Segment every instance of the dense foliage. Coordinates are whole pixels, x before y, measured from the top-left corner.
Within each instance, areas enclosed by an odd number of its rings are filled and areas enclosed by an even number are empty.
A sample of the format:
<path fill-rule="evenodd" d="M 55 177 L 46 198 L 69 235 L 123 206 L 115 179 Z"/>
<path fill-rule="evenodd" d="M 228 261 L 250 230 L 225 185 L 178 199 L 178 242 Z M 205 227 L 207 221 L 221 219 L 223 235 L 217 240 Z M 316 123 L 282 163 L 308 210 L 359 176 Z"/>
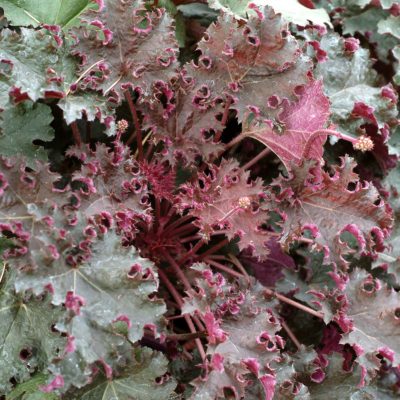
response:
<path fill-rule="evenodd" d="M 0 249 L 0 397 L 9 400 L 62 399 L 70 400 L 153 399 L 395 399 L 400 395 L 400 168 L 400 133 L 397 107 L 400 82 L 400 2 L 389 0 L 261 0 L 250 4 L 245 0 L 176 1 L 166 0 L 0 0 Z"/>

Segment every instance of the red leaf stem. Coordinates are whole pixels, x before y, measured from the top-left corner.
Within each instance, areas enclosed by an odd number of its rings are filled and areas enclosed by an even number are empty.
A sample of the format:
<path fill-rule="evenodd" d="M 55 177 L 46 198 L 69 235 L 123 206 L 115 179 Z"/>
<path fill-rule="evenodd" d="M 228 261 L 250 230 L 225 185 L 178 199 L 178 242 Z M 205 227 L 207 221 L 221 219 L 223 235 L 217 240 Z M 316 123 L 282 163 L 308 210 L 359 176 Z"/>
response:
<path fill-rule="evenodd" d="M 221 270 L 239 279 L 244 278 L 244 275 L 241 274 L 222 264 L 218 262 L 212 260 L 212 259 L 207 258 L 203 260 L 209 264 L 216 268 Z"/>
<path fill-rule="evenodd" d="M 184 303 L 182 298 L 178 292 L 169 280 L 165 273 L 159 268 L 158 273 L 160 278 L 168 289 L 175 300 L 178 304 L 181 309 Z M 194 339 L 199 351 L 202 360 L 206 360 L 206 354 L 202 343 L 200 338 Z M 197 331 L 189 315 L 184 315 L 185 320 L 188 325 L 190 331 L 193 333 L 197 332 Z"/>
<path fill-rule="evenodd" d="M 275 296 L 279 300 L 295 307 L 310 314 L 319 318 L 322 319 L 324 318 L 324 314 L 304 305 L 293 300 L 272 290 L 268 289 L 266 289 L 266 293 L 269 295 Z"/>

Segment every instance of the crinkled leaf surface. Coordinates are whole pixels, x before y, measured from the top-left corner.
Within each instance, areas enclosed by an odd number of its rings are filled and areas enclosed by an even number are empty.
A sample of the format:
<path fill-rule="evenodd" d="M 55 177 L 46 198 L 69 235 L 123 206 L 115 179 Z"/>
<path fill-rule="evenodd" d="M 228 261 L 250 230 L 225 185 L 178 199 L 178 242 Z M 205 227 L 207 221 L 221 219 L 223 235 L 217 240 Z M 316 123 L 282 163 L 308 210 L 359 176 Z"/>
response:
<path fill-rule="evenodd" d="M 372 400 L 377 400 L 383 398 L 378 395 L 378 390 L 376 386 L 369 386 L 361 388 L 357 387 L 361 380 L 361 372 L 359 367 L 355 367 L 353 371 L 349 372 L 345 372 L 342 367 L 343 361 L 342 356 L 335 354 L 329 358 L 329 364 L 326 377 L 321 384 L 311 384 L 309 387 L 311 399 L 320 400 L 353 399 Z"/>
<path fill-rule="evenodd" d="M 28 293 L 14 294 L 14 276 L 16 272 L 12 271 L 3 276 L 3 284 L 0 290 L 0 316 L 2 322 L 0 328 L 0 394 L 6 394 L 12 387 L 12 379 L 20 383 L 28 380 L 37 369 L 42 370 L 57 357 L 61 356 L 67 340 L 62 337 L 60 333 L 52 329 L 63 313 L 63 307 L 51 305 L 50 295 L 46 294 L 36 297 Z"/>
<path fill-rule="evenodd" d="M 271 379 L 271 386 L 267 384 L 264 386 L 265 398 L 271 399 L 274 391 L 274 376 L 269 374 L 269 365 L 279 358 L 279 350 L 283 345 L 282 338 L 276 334 L 281 328 L 278 320 L 270 308 L 272 304 L 264 300 L 262 288 L 255 286 L 252 291 L 241 292 L 241 301 L 235 304 L 235 298 L 231 299 L 230 305 L 238 307 L 237 312 L 224 316 L 218 328 L 229 335 L 223 340 L 217 340 L 216 344 L 209 344 L 207 351 L 211 356 L 210 374 L 204 379 L 197 378 L 193 383 L 196 388 L 191 399 L 213 399 L 224 396 L 224 390 L 229 389 L 230 393 L 235 393 L 235 398 L 239 398 L 244 395 L 246 399 L 245 387 L 251 382 L 259 380 L 264 382 Z M 254 374 L 251 378 L 250 373 Z"/>
<path fill-rule="evenodd" d="M 297 253 L 305 259 L 305 263 L 300 271 L 288 269 L 283 270 L 284 278 L 277 282 L 276 287 L 277 290 L 284 293 L 292 293 L 295 298 L 303 302 L 313 309 L 323 312 L 325 324 L 332 320 L 335 313 L 339 306 L 330 300 L 329 296 L 329 292 L 336 288 L 335 282 L 331 276 L 333 267 L 324 263 L 324 256 L 323 252 L 299 251 Z"/>
<path fill-rule="evenodd" d="M 34 167 L 36 160 L 46 160 L 47 156 L 46 152 L 43 148 L 33 144 L 32 142 L 38 139 L 42 141 L 51 141 L 53 138 L 54 131 L 50 124 L 53 120 L 52 112 L 50 107 L 44 104 L 38 103 L 26 102 L 15 107 L 7 109 L 0 114 L 0 146 L 2 155 L 7 157 L 16 156 L 24 157 L 27 161 L 27 165 Z"/>
<path fill-rule="evenodd" d="M 260 6 L 270 6 L 274 9 L 276 13 L 280 13 L 287 20 L 296 24 L 304 26 L 309 24 L 309 21 L 316 25 L 322 25 L 327 24 L 331 27 L 331 23 L 327 12 L 323 9 L 312 9 L 305 7 L 296 0 L 288 0 L 284 2 L 275 0 L 260 0 L 252 2 L 248 0 L 213 0 L 209 2 L 210 7 L 219 10 L 223 10 L 224 12 L 233 14 L 237 18 L 246 18 L 248 14 L 253 14 L 252 10 L 248 8 L 249 3 L 254 3 Z"/>
<path fill-rule="evenodd" d="M 287 169 L 290 170 L 290 164 L 294 162 L 297 164 L 301 163 L 304 159 L 322 160 L 323 152 L 323 145 L 326 139 L 326 135 L 320 135 L 316 132 L 324 128 L 330 115 L 329 104 L 329 100 L 324 94 L 322 88 L 322 81 L 315 81 L 307 84 L 296 102 L 289 103 L 287 100 L 283 102 L 282 111 L 278 117 L 278 123 L 282 125 L 281 132 L 277 132 L 278 129 L 268 124 L 258 124 L 253 122 L 248 128 L 247 135 L 256 139 L 271 149 L 281 160 Z"/>
<path fill-rule="evenodd" d="M 3 29 L 0 34 L 0 48 L 1 68 L 0 79 L 3 83 L 5 90 L 8 85 L 7 91 L 12 94 L 16 101 L 20 101 L 20 98 L 24 99 L 29 98 L 34 101 L 44 98 L 62 98 L 74 76 L 75 70 L 75 62 L 72 57 L 68 54 L 68 48 L 64 45 L 58 46 L 51 34 L 46 29 L 34 30 L 21 28 L 20 33 L 7 29 Z M 10 106 L 10 102 L 0 103 L 0 110 Z M 20 91 L 21 95 L 13 94 L 16 90 Z M 1 100 L 6 100 L 4 96 Z"/>
<path fill-rule="evenodd" d="M 252 16 L 243 24 L 239 24 L 232 16 L 224 15 L 208 28 L 206 37 L 199 42 L 198 49 L 202 52 L 197 66 L 193 65 L 186 65 L 188 75 L 194 78 L 198 92 L 206 92 L 209 99 L 221 97 L 224 93 L 234 99 L 233 107 L 238 111 L 238 117 L 241 122 L 250 106 L 271 117 L 277 114 L 277 109 L 268 106 L 268 101 L 271 97 L 278 98 L 294 98 L 294 89 L 308 81 L 307 74 L 310 68 L 309 62 L 303 57 L 296 39 L 288 31 L 287 24 L 280 15 L 276 15 L 270 7 L 264 7 L 260 16 Z M 208 78 L 213 75 L 213 79 Z"/>
<path fill-rule="evenodd" d="M 237 161 L 223 159 L 219 168 L 213 167 L 209 174 L 199 174 L 199 182 L 182 185 L 182 192 L 179 196 L 180 203 L 178 208 L 182 211 L 188 209 L 190 214 L 198 219 L 196 222 L 207 239 L 214 232 L 222 231 L 230 240 L 239 235 L 240 240 L 238 244 L 240 249 L 251 248 L 259 258 L 265 257 L 269 253 L 266 243 L 269 239 L 268 232 L 262 229 L 261 225 L 265 224 L 269 215 L 259 207 L 260 197 L 263 191 L 263 186 L 261 180 L 249 182 L 249 171 L 240 171 Z"/>
<path fill-rule="evenodd" d="M 344 292 L 347 298 L 348 304 L 344 311 L 348 317 L 352 322 L 350 329 L 343 336 L 340 343 L 345 344 L 347 343 L 358 348 L 362 357 L 359 361 L 360 365 L 365 365 L 364 357 L 376 364 L 375 368 L 379 369 L 379 359 L 375 357 L 379 352 L 393 361 L 393 365 L 396 366 L 400 364 L 400 343 L 398 339 L 400 334 L 400 328 L 398 315 L 400 308 L 400 296 L 394 290 L 384 287 L 383 283 L 378 280 L 373 280 L 371 276 L 365 271 L 357 268 L 352 274 Z M 369 362 L 365 368 L 369 369 Z"/>
<path fill-rule="evenodd" d="M 144 118 L 144 128 L 148 128 L 152 130 L 155 141 L 164 141 L 166 148 L 163 152 L 164 157 L 173 165 L 178 161 L 186 163 L 195 161 L 196 156 L 201 156 L 206 162 L 213 156 L 217 156 L 219 152 L 223 149 L 223 146 L 214 142 L 211 134 L 208 139 L 206 135 L 212 132 L 222 131 L 224 127 L 220 121 L 216 118 L 218 114 L 222 115 L 223 109 L 222 104 L 218 104 L 214 101 L 210 101 L 207 98 L 197 97 L 198 104 L 192 103 L 192 99 L 196 98 L 193 92 L 193 85 L 185 83 L 183 79 L 179 79 L 172 87 L 159 87 L 160 94 L 170 99 L 167 105 L 157 104 L 151 107 L 145 104 L 141 108 Z"/>
<path fill-rule="evenodd" d="M 2 0 L 1 5 L 5 12 L 7 18 L 14 26 L 26 26 L 30 25 L 36 27 L 41 24 L 58 25 L 64 27 L 68 27 L 74 24 L 78 23 L 78 15 L 90 6 L 91 0 L 38 0 L 34 1 L 28 0 Z"/>
<path fill-rule="evenodd" d="M 313 24 L 322 26 L 327 25 L 332 28 L 332 25 L 328 14 L 323 8 L 319 8 L 311 9 L 302 5 L 299 1 L 295 0 L 282 1 L 276 0 L 256 0 L 255 3 L 258 4 L 268 5 L 272 7 L 277 13 L 281 13 L 284 18 L 292 23 L 297 24 L 303 26 L 309 25 L 309 20 Z"/>
<path fill-rule="evenodd" d="M 77 61 L 69 54 L 70 50 L 69 44 L 66 39 L 59 47 L 49 32 L 45 29 L 35 30 L 21 28 L 21 34 L 4 28 L 0 35 L 0 56 L 2 60 L 0 64 L 0 87 L 2 91 L 0 98 L 0 110 L 12 108 L 13 102 L 19 102 L 27 99 L 36 100 L 46 98 L 57 98 L 62 100 L 57 104 L 64 112 L 64 118 L 68 124 L 83 117 L 83 113 L 90 122 L 96 118 L 109 125 L 113 118 L 114 108 L 103 98 L 95 92 L 87 91 L 83 92 L 77 91 L 69 93 L 69 85 L 78 78 L 75 74 L 77 67 Z M 10 118 L 5 114 L 2 119 Z"/>
<path fill-rule="evenodd" d="M 125 340 L 123 336 L 113 329 L 113 321 L 119 318 L 126 322 L 129 340 L 136 341 L 142 336 L 144 325 L 159 326 L 165 307 L 161 300 L 148 298 L 157 290 L 158 283 L 152 262 L 139 257 L 134 248 L 122 247 L 121 240 L 111 229 L 113 219 L 112 214 L 106 211 L 105 203 L 112 212 L 112 202 L 101 178 L 103 171 L 100 164 L 97 169 L 99 178 L 93 177 L 100 190 L 95 202 L 99 207 L 84 198 L 80 202 L 82 210 L 78 211 L 71 203 L 76 197 L 69 198 L 67 194 L 54 191 L 52 183 L 58 180 L 58 175 L 49 173 L 44 165 L 37 163 L 35 171 L 25 172 L 23 163 L 10 164 L 4 163 L 2 181 L 6 186 L 0 198 L 2 222 L 0 226 L 1 231 L 12 236 L 12 248 L 3 253 L 11 267 L 19 270 L 16 286 L 19 292 L 29 289 L 40 295 L 46 288 L 53 292 L 52 302 L 58 306 L 65 302 L 75 315 L 72 319 L 58 322 L 58 330 L 68 333 L 69 337 L 74 339 L 73 345 L 74 351 L 56 364 L 52 371 L 64 377 L 65 386 L 86 384 L 92 372 L 90 366 L 95 361 L 102 360 L 112 366 L 115 361 L 111 355 Z M 111 191 L 115 178 L 111 174 L 108 184 Z M 107 150 L 101 147 L 106 164 Z M 129 199 L 127 199 L 126 210 L 129 211 Z M 87 167 L 83 166 L 83 178 Z M 99 195 L 103 200 L 98 203 Z M 96 222 L 94 216 L 100 217 Z"/>
<path fill-rule="evenodd" d="M 50 173 L 47 165 L 38 162 L 34 165 L 35 170 L 27 171 L 25 163 L 18 160 L 11 162 L 2 159 L 1 166 L 2 193 L 0 193 L 0 212 L 1 220 L 0 231 L 7 234 L 12 244 L 12 249 L 3 253 L 3 258 L 13 262 L 14 267 L 31 270 L 50 263 L 59 256 L 59 250 L 68 251 L 84 239 L 83 229 L 85 224 L 81 217 L 76 221 L 74 213 L 70 214 L 61 210 L 64 205 L 68 205 L 68 200 L 64 193 L 54 190 L 53 184 L 60 179 L 59 175 Z M 69 218 L 78 223 L 71 225 Z"/>
<path fill-rule="evenodd" d="M 167 81 L 175 75 L 177 45 L 171 19 L 162 8 L 154 11 L 146 10 L 142 1 L 105 0 L 101 4 L 102 8 L 98 10 L 89 10 L 82 15 L 83 24 L 74 31 L 78 39 L 74 52 L 82 58 L 81 73 L 91 66 L 91 73 L 85 76 L 81 81 L 80 86 L 84 88 L 88 87 L 95 90 L 101 90 L 105 95 L 111 91 L 116 94 L 119 100 L 123 95 L 123 91 L 129 87 L 138 87 L 145 97 L 150 96 L 153 82 L 161 80 Z"/>
<path fill-rule="evenodd" d="M 400 17 L 398 16 L 391 15 L 385 20 L 381 20 L 378 25 L 378 33 L 383 34 L 390 34 L 398 39 L 400 39 Z"/>
<path fill-rule="evenodd" d="M 176 381 L 172 378 L 168 379 L 161 383 L 156 383 L 156 379 L 164 375 L 167 371 L 168 361 L 163 354 L 154 352 L 146 348 L 142 348 L 139 353 L 138 360 L 134 360 L 131 366 L 127 369 L 119 376 L 111 380 L 107 379 L 102 375 L 97 378 L 93 384 L 87 386 L 76 395 L 71 395 L 71 400 L 96 400 L 100 399 L 105 400 L 129 400 L 133 399 L 142 400 L 168 400 L 176 385 Z"/>
<path fill-rule="evenodd" d="M 374 244 L 372 233 L 382 238 L 388 235 L 392 222 L 391 212 L 383 202 L 375 204 L 379 198 L 377 190 L 369 183 L 362 184 L 357 176 L 353 171 L 355 164 L 349 157 L 344 157 L 341 167 L 336 167 L 333 178 L 319 167 L 311 168 L 305 165 L 293 170 L 292 178 L 275 181 L 274 186 L 280 187 L 281 193 L 286 193 L 286 200 L 278 206 L 285 215 L 281 242 L 287 247 L 290 243 L 303 235 L 305 231 L 309 230 L 313 236 L 317 247 L 324 250 L 326 260 L 347 264 L 342 256 L 350 250 L 346 244 L 340 240 L 340 234 L 346 231 L 354 235 L 358 242 L 360 250 L 372 251 Z M 355 189 L 351 190 L 347 187 L 350 183 L 355 184 Z M 289 197 L 286 190 L 293 190 L 293 195 Z"/>
<path fill-rule="evenodd" d="M 352 53 L 345 53 L 345 40 L 334 34 L 328 34 L 321 39 L 321 48 L 327 52 L 328 58 L 325 62 L 318 64 L 316 68 L 316 76 L 323 78 L 324 84 L 324 90 L 331 102 L 332 121 L 338 125 L 338 129 L 354 137 L 357 137 L 357 128 L 363 123 L 367 122 L 374 123 L 380 128 L 394 119 L 397 115 L 397 109 L 391 98 L 385 97 L 382 88 L 377 86 L 376 77 L 376 73 L 371 67 L 371 62 L 369 58 L 369 51 L 363 48 L 358 49 Z M 371 108 L 375 120 L 365 120 L 360 116 L 353 113 L 356 103 L 361 103 L 366 106 Z"/>
<path fill-rule="evenodd" d="M 20 274 L 16 284 L 17 289 L 31 288 L 39 294 L 47 284 L 54 291 L 53 304 L 59 304 L 66 302 L 76 315 L 70 320 L 57 324 L 57 329 L 67 333 L 73 340 L 72 348 L 67 356 L 54 364 L 51 369 L 54 374 L 63 376 L 65 390 L 72 385 L 81 387 L 88 383 L 93 372 L 91 364 L 100 360 L 112 368 L 116 365 L 118 358 L 118 349 L 125 344 L 125 338 L 113 326 L 113 321 L 120 320 L 126 323 L 129 341 L 135 342 L 142 337 L 144 325 L 161 327 L 162 315 L 165 311 L 164 303 L 160 300 L 148 298 L 157 290 L 158 284 L 156 274 L 150 261 L 140 258 L 134 248 L 124 248 L 120 243 L 121 239 L 111 232 L 92 246 L 92 257 L 77 268 L 72 268 L 66 264 L 64 260 L 53 264 L 50 272 L 43 268 L 34 274 Z"/>
<path fill-rule="evenodd" d="M 77 321 L 88 326 L 92 332 L 83 339 L 81 351 L 90 353 L 91 345 L 95 346 L 95 332 L 96 326 L 107 328 L 118 317 L 125 315 L 130 321 L 129 337 L 133 342 L 141 338 L 143 326 L 147 323 L 159 324 L 160 319 L 165 310 L 162 301 L 150 301 L 148 296 L 156 291 L 158 285 L 155 271 L 151 262 L 140 257 L 134 248 L 124 248 L 120 243 L 120 239 L 115 233 L 111 232 L 93 244 L 91 257 L 76 268 L 70 268 L 63 258 L 54 262 L 51 268 L 39 268 L 33 273 L 19 275 L 15 284 L 18 291 L 32 289 L 36 293 L 42 293 L 45 286 L 50 284 L 54 291 L 52 302 L 57 306 L 65 301 L 67 293 L 71 292 L 76 296 L 80 296 L 84 302 L 82 316 L 77 315 Z M 134 278 L 128 276 L 132 266 L 137 264 L 140 272 Z M 148 274 L 148 280 L 142 279 L 142 275 Z M 96 361 L 91 356 L 87 356 L 91 362 Z M 73 319 L 72 325 L 76 324 Z"/>
<path fill-rule="evenodd" d="M 75 172 L 72 177 L 73 185 L 79 183 L 87 187 L 73 194 L 79 199 L 79 207 L 84 215 L 88 217 L 99 214 L 103 212 L 109 212 L 112 216 L 118 211 L 128 211 L 137 216 L 148 216 L 149 207 L 148 194 L 148 182 L 144 180 L 139 165 L 130 155 L 129 147 L 120 142 L 115 142 L 115 147 L 113 151 L 103 144 L 98 144 L 93 152 L 88 146 L 83 151 L 83 156 L 85 160 L 80 170 Z M 71 148 L 68 154 L 79 158 L 82 154 L 82 149 L 75 149 Z"/>
<path fill-rule="evenodd" d="M 349 12 L 345 12 L 345 16 L 343 19 L 343 34 L 349 34 L 353 35 L 358 32 L 366 36 L 369 42 L 375 46 L 379 59 L 385 62 L 389 62 L 390 58 L 390 52 L 393 47 L 398 44 L 398 38 L 389 34 L 381 34 L 377 31 L 381 24 L 386 30 L 385 22 L 390 15 L 389 10 L 384 10 L 374 7 L 367 8 L 363 9 L 355 8 Z M 388 29 L 392 28 L 389 23 Z"/>
<path fill-rule="evenodd" d="M 105 124 L 109 126 L 114 118 L 114 107 L 104 97 L 99 95 L 97 92 L 89 91 L 78 92 L 72 93 L 60 100 L 57 104 L 64 112 L 64 118 L 67 124 L 69 124 L 84 117 L 89 121 L 93 121 L 97 118 L 101 122 L 107 123 Z M 110 135 L 115 133 L 113 131 L 109 131 Z"/>
<path fill-rule="evenodd" d="M 377 258 L 373 261 L 372 266 L 374 268 L 381 268 L 391 275 L 391 277 L 396 288 L 400 285 L 400 202 L 398 190 L 400 186 L 400 172 L 398 168 L 392 169 L 382 182 L 388 194 L 387 200 L 393 210 L 394 216 L 394 228 L 389 239 L 387 240 L 385 249 L 377 254 Z"/>
<path fill-rule="evenodd" d="M 44 393 L 38 388 L 46 383 L 48 376 L 42 373 L 37 373 L 27 381 L 23 383 L 17 385 L 7 396 L 7 400 L 57 400 L 58 396 L 54 393 Z"/>

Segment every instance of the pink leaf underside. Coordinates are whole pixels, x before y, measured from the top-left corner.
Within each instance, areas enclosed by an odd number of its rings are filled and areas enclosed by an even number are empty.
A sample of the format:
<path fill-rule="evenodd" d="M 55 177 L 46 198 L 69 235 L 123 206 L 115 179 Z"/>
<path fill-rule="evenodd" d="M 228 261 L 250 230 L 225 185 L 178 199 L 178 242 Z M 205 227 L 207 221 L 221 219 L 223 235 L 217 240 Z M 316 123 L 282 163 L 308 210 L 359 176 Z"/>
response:
<path fill-rule="evenodd" d="M 253 125 L 250 129 L 249 136 L 257 139 L 271 149 L 281 160 L 288 170 L 290 163 L 300 164 L 303 159 L 309 159 L 322 160 L 323 152 L 323 146 L 326 139 L 326 135 L 318 135 L 313 133 L 324 128 L 329 118 L 330 114 L 329 100 L 324 94 L 322 88 L 322 81 L 312 81 L 304 87 L 299 95 L 299 99 L 295 102 L 283 101 L 283 109 L 279 116 L 279 121 L 283 128 L 283 133 L 278 133 L 270 124 L 262 125 L 260 129 Z"/>

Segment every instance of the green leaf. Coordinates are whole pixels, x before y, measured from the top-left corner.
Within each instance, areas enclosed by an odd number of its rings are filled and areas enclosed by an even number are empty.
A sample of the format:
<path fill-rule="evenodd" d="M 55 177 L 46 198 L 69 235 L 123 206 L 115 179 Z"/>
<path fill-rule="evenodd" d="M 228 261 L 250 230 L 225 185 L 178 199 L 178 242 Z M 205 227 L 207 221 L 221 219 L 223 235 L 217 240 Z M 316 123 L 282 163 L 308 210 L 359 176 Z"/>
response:
<path fill-rule="evenodd" d="M 88 8 L 93 6 L 90 0 L 38 0 L 34 1 L 30 0 L 2 0 L 0 5 L 4 10 L 6 16 L 10 23 L 15 26 L 32 26 L 36 27 L 42 24 L 57 25 L 64 27 L 69 27 L 79 23 L 79 15 Z"/>
<path fill-rule="evenodd" d="M 382 90 L 378 83 L 376 73 L 373 69 L 368 50 L 360 48 L 352 54 L 346 54 L 344 47 L 344 39 L 335 34 L 329 34 L 324 36 L 321 42 L 321 48 L 327 52 L 328 60 L 317 65 L 315 72 L 316 78 L 322 78 L 324 82 L 324 90 L 331 102 L 332 121 L 338 125 L 339 130 L 352 136 L 357 137 L 357 128 L 365 122 L 362 118 L 355 118 L 351 115 L 356 102 L 361 102 L 374 109 L 374 115 L 380 128 L 384 125 L 397 117 L 397 110 L 390 100 L 381 94 Z"/>
<path fill-rule="evenodd" d="M 49 141 L 53 139 L 54 130 L 50 125 L 53 119 L 51 108 L 44 104 L 38 103 L 26 102 L 14 107 L 6 110 L 0 114 L 0 142 L 1 154 L 7 157 L 20 155 L 26 159 L 28 166 L 35 166 L 35 160 L 47 160 L 47 153 L 43 148 L 33 144 L 33 141 L 39 139 L 43 141 Z"/>
<path fill-rule="evenodd" d="M 5 29 L 0 32 L 0 59 L 2 60 L 0 76 L 1 89 L 9 93 L 11 89 L 17 89 L 34 101 L 44 98 L 62 98 L 71 83 L 75 78 L 76 61 L 69 55 L 69 47 L 65 44 L 58 48 L 52 35 L 46 29 L 34 30 L 21 28 L 20 34 L 9 29 Z M 4 94 L 0 98 L 0 110 L 11 107 L 8 96 Z"/>
<path fill-rule="evenodd" d="M 168 361 L 162 353 L 157 353 L 147 348 L 142 348 L 140 352 L 138 360 L 133 360 L 133 365 L 123 372 L 122 375 L 114 379 L 107 379 L 103 376 L 98 377 L 94 383 L 86 387 L 70 400 L 117 400 L 129 400 L 133 399 L 138 400 L 165 400 L 169 399 L 176 386 L 175 379 L 167 379 L 161 384 L 156 384 L 156 379 L 167 372 Z"/>
<path fill-rule="evenodd" d="M 249 11 L 248 6 L 250 2 L 249 0 L 210 0 L 208 3 L 211 8 L 219 10 L 223 10 L 225 12 L 233 15 L 237 18 L 246 18 Z"/>
<path fill-rule="evenodd" d="M 336 353 L 329 358 L 329 366 L 327 372 L 327 376 L 321 384 L 314 383 L 309 386 L 311 397 L 312 400 L 325 400 L 350 399 L 375 400 L 382 399 L 382 397 L 378 397 L 378 389 L 374 386 L 370 386 L 359 388 L 358 385 L 361 380 L 361 371 L 359 367 L 355 366 L 351 372 L 345 372 L 342 368 L 343 360 L 341 356 Z"/>
<path fill-rule="evenodd" d="M 166 309 L 162 301 L 150 301 L 147 297 L 157 290 L 157 282 L 153 264 L 148 260 L 140 257 L 135 249 L 122 247 L 120 239 L 115 233 L 111 232 L 92 246 L 92 257 L 78 268 L 72 268 L 66 264 L 64 260 L 54 263 L 51 270 L 38 270 L 34 274 L 20 275 L 16 286 L 19 291 L 30 288 L 36 293 L 42 293 L 44 286 L 48 284 L 52 285 L 54 289 L 53 303 L 57 305 L 63 303 L 68 291 L 72 291 L 76 295 L 82 296 L 85 300 L 82 316 L 75 319 L 87 318 L 96 322 L 97 327 L 109 327 L 113 320 L 121 315 L 125 315 L 131 320 L 132 326 L 129 330 L 129 339 L 134 342 L 142 337 L 142 328 L 147 323 L 159 324 L 159 319 Z M 135 263 L 141 266 L 143 273 L 150 272 L 154 275 L 154 279 L 142 280 L 138 277 L 129 279 L 128 274 Z M 90 343 L 90 337 L 87 337 L 88 342 L 85 351 L 89 352 L 94 343 Z"/>
<path fill-rule="evenodd" d="M 398 339 L 400 332 L 400 328 L 397 315 L 400 305 L 400 295 L 392 289 L 384 286 L 383 282 L 373 278 L 364 270 L 357 268 L 350 275 L 344 294 L 347 296 L 346 313 L 348 317 L 352 322 L 349 332 L 344 333 L 340 342 L 342 344 L 349 344 L 352 346 L 357 346 L 359 352 L 357 360 L 359 364 L 365 367 L 373 376 L 380 367 L 380 360 L 377 354 L 391 354 L 393 367 L 400 364 L 400 343 Z"/>
<path fill-rule="evenodd" d="M 397 4 L 398 2 L 398 0 L 380 0 L 380 5 L 381 3 L 382 8 L 386 9 L 390 9 L 392 5 Z M 370 1 L 367 2 L 370 3 Z"/>
<path fill-rule="evenodd" d="M 316 25 L 322 25 L 322 26 L 326 24 L 330 27 L 332 27 L 328 13 L 324 9 L 320 8 L 316 9 L 310 9 L 302 5 L 296 0 L 258 0 L 261 2 L 259 4 L 272 6 L 276 12 L 281 13 L 284 18 L 293 23 L 303 26 L 309 24 L 309 21 Z"/>
<path fill-rule="evenodd" d="M 393 76 L 393 80 L 396 85 L 400 85 L 400 45 L 399 45 L 392 49 L 393 56 L 397 59 L 396 73 L 394 77 Z"/>
<path fill-rule="evenodd" d="M 114 232 L 110 232 L 92 245 L 92 257 L 75 268 L 71 268 L 62 257 L 54 262 L 51 268 L 39 268 L 32 274 L 19 274 L 16 286 L 18 291 L 32 288 L 34 293 L 41 294 L 45 286 L 50 284 L 54 291 L 53 302 L 56 306 L 65 302 L 68 291 L 83 300 L 78 314 L 73 318 L 57 325 L 57 329 L 68 332 L 69 336 L 74 337 L 75 352 L 55 365 L 52 372 L 63 375 L 66 389 L 71 384 L 84 386 L 90 364 L 102 359 L 112 366 L 115 361 L 112 356 L 117 348 L 127 341 L 112 325 L 120 316 L 129 322 L 128 337 L 131 342 L 135 342 L 142 337 L 144 325 L 149 324 L 160 327 L 165 308 L 164 303 L 160 300 L 148 298 L 157 290 L 158 284 L 153 264 L 148 260 L 140 257 L 134 248 L 121 247 L 120 238 Z M 132 265 L 140 266 L 141 271 L 129 277 Z M 81 381 L 77 381 L 76 374 L 80 375 Z M 142 277 L 146 274 L 147 278 Z"/>
<path fill-rule="evenodd" d="M 110 136 L 115 134 L 115 124 L 114 122 L 115 106 L 108 102 L 106 97 L 102 96 L 97 92 L 91 91 L 80 91 L 76 93 L 71 93 L 62 99 L 57 103 L 58 107 L 62 109 L 64 113 L 64 118 L 67 124 L 71 124 L 73 122 L 82 118 L 85 116 L 88 121 L 93 121 L 97 118 L 101 123 L 105 123 L 107 119 L 112 122 L 108 122 L 109 128 L 106 133 Z"/>
<path fill-rule="evenodd" d="M 302 5 L 296 0 L 257 0 L 253 2 L 260 7 L 271 6 L 275 12 L 280 13 L 287 20 L 293 23 L 303 26 L 308 25 L 310 20 L 314 24 L 323 26 L 325 24 L 332 27 L 328 13 L 323 8 L 315 9 L 310 9 Z M 245 0 L 210 0 L 209 3 L 210 7 L 216 9 L 232 14 L 237 18 L 246 18 L 248 14 L 253 14 L 254 12 L 248 9 L 248 4 L 253 1 Z"/>
<path fill-rule="evenodd" d="M 390 34 L 398 39 L 400 39 L 400 16 L 394 16 L 392 15 L 387 18 L 388 19 L 382 20 L 378 23 L 378 33 L 383 34 Z"/>
<path fill-rule="evenodd" d="M 53 393 L 46 393 L 42 392 L 39 388 L 40 386 L 45 384 L 49 376 L 42 373 L 38 373 L 40 374 L 35 374 L 32 378 L 25 382 L 20 384 L 8 394 L 6 400 L 57 400 L 59 397 Z"/>
<path fill-rule="evenodd" d="M 6 393 L 13 387 L 9 379 L 14 379 L 19 383 L 30 379 L 31 374 L 46 367 L 53 359 L 61 355 L 66 343 L 66 339 L 52 329 L 54 325 L 63 313 L 62 308 L 51 305 L 49 295 L 35 297 L 30 294 L 22 293 L 18 296 L 14 292 L 14 278 L 12 273 L 7 273 L 5 280 L 0 292 L 0 316 L 1 320 L 0 329 L 0 394 Z"/>
<path fill-rule="evenodd" d="M 369 8 L 362 12 L 356 12 L 352 15 L 343 19 L 343 34 L 350 34 L 354 36 L 356 32 L 358 32 L 368 37 L 368 41 L 373 45 L 377 52 L 379 59 L 380 59 L 387 63 L 391 62 L 389 54 L 393 47 L 398 44 L 398 39 L 390 34 L 382 34 L 378 30 L 380 25 L 383 24 L 381 29 L 383 30 L 392 28 L 395 32 L 396 27 L 392 27 L 390 22 L 387 27 L 385 21 L 390 15 L 388 11 L 387 11 L 373 7 Z"/>

